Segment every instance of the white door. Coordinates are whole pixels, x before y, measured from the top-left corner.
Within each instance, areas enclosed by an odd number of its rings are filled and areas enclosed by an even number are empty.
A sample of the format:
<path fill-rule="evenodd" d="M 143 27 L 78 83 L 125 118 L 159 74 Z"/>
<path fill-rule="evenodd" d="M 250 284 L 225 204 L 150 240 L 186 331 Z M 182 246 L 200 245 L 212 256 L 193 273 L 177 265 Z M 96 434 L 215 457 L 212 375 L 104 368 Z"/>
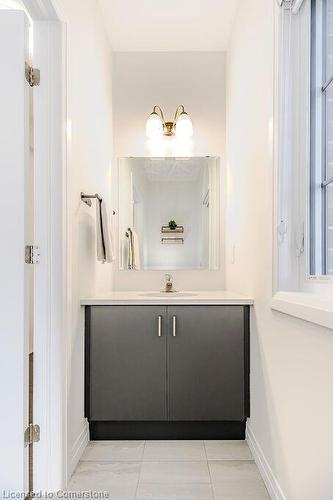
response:
<path fill-rule="evenodd" d="M 28 59 L 28 21 L 23 11 L 0 10 L 0 130 L 0 242 L 0 308 L 1 312 L 0 329 L 1 358 L 0 365 L 0 490 L 28 491 L 28 481 L 27 449 L 24 445 L 24 433 L 28 423 L 28 357 L 29 353 L 28 338 L 29 310 L 27 306 L 27 267 L 24 250 L 27 243 L 27 200 L 29 153 L 29 86 L 25 79 L 25 63 Z"/>

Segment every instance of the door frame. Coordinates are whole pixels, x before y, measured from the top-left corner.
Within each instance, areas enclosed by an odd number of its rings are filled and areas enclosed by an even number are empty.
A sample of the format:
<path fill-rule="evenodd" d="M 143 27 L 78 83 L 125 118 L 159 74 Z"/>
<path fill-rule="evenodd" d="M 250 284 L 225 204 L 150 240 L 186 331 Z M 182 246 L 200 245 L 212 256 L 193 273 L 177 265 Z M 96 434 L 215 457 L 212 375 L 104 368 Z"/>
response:
<path fill-rule="evenodd" d="M 34 89 L 34 101 L 35 169 L 34 173 L 35 197 L 34 219 L 35 229 L 35 243 L 40 249 L 40 262 L 35 266 L 34 391 L 34 423 L 40 426 L 41 436 L 40 441 L 34 445 L 34 490 L 55 491 L 65 487 L 67 482 L 67 335 L 68 328 L 67 295 L 67 256 L 68 252 L 67 221 L 66 100 L 66 31 L 65 18 L 59 0 L 21 0 L 33 22 L 34 30 L 34 44 L 33 65 L 41 71 L 40 85 Z"/>

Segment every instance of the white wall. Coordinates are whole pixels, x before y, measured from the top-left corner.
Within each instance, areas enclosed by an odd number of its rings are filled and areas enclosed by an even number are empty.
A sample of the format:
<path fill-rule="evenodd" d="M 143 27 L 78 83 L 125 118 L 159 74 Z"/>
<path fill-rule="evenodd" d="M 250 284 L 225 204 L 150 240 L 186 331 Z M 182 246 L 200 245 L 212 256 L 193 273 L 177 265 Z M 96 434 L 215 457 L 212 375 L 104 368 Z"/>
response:
<path fill-rule="evenodd" d="M 113 174 L 113 185 L 117 186 L 117 158 L 131 156 L 202 156 L 209 155 L 222 157 L 221 167 L 224 171 L 225 145 L 225 52 L 116 52 L 113 54 L 114 146 L 115 159 Z M 185 143 L 179 142 L 174 138 L 166 138 L 156 144 L 147 140 L 145 134 L 145 125 L 147 117 L 155 104 L 162 106 L 166 120 L 172 120 L 177 106 L 182 103 L 193 119 L 194 133 L 193 139 Z M 220 289 L 224 287 L 224 271 L 173 271 L 176 287 L 180 289 Z M 162 271 L 118 271 L 114 268 L 114 289 L 159 289 L 164 279 Z M 116 187 L 113 194 L 115 205 L 117 202 L 117 192 Z"/>
<path fill-rule="evenodd" d="M 68 449 L 70 464 L 74 465 L 79 456 L 81 441 L 85 439 L 83 362 L 83 320 L 79 301 L 82 296 L 98 294 L 111 288 L 111 265 L 98 263 L 96 259 L 95 218 L 95 201 L 91 209 L 80 201 L 80 192 L 99 193 L 110 204 L 110 170 L 112 159 L 112 59 L 111 50 L 105 32 L 102 18 L 96 0 L 61 0 L 64 16 L 67 26 L 67 105 L 68 127 L 68 238 L 69 306 L 70 320 L 69 324 L 68 395 L 68 432 L 69 438 Z"/>
<path fill-rule="evenodd" d="M 333 488 L 333 391 L 331 382 L 333 378 L 333 336 L 331 331 L 271 310 L 269 304 L 272 290 L 273 150 L 272 137 L 273 103 L 274 33 L 274 16 L 275 0 L 243 0 L 237 15 L 228 53 L 227 114 L 228 182 L 227 237 L 227 288 L 255 296 L 255 305 L 252 317 L 251 344 L 251 418 L 249 426 L 285 495 L 287 500 L 331 500 Z M 236 245 L 236 263 L 231 265 L 232 245 Z"/>

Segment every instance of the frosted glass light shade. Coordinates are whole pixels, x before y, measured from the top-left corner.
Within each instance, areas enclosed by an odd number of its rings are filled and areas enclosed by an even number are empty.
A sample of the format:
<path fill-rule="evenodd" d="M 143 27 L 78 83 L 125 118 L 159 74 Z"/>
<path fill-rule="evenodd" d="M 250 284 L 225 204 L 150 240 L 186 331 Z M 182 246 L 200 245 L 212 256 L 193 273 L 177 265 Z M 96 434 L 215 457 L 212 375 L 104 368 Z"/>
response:
<path fill-rule="evenodd" d="M 162 136 L 163 134 L 163 124 L 161 119 L 158 115 L 158 114 L 154 112 L 149 115 L 149 116 L 146 123 L 146 136 L 151 139 L 157 138 Z"/>
<path fill-rule="evenodd" d="M 0 0 L 0 9 L 5 9 L 12 10 L 10 9 L 17 10 L 24 10 L 22 5 L 20 1 L 18 0 Z"/>
<path fill-rule="evenodd" d="M 181 113 L 177 120 L 175 128 L 176 132 L 176 136 L 183 139 L 192 137 L 193 135 L 193 128 L 192 121 L 188 114 L 186 112 L 182 112 L 184 113 Z"/>

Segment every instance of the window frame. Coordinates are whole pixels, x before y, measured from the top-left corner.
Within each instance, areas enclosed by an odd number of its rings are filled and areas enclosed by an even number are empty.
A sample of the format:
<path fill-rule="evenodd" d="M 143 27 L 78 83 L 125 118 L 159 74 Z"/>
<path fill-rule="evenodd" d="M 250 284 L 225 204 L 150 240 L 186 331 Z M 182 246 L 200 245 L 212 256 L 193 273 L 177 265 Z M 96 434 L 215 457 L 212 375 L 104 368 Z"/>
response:
<path fill-rule="evenodd" d="M 275 66 L 273 135 L 274 139 L 274 204 L 273 295 L 279 291 L 333 295 L 333 275 L 324 275 L 320 272 L 311 273 L 310 261 L 311 257 L 311 245 L 316 239 L 311 234 L 311 188 L 311 153 L 311 98 L 311 40 L 311 12 L 312 0 L 304 0 L 300 9 L 294 12 L 289 8 L 277 7 L 277 14 L 275 20 Z M 322 151 L 317 148 L 315 152 L 321 162 Z M 321 108 L 317 113 L 317 121 L 322 119 Z M 319 186 L 322 181 L 322 172 L 316 181 Z M 322 73 L 320 73 L 320 82 L 319 87 L 321 96 Z M 321 247 L 321 242 L 316 241 L 317 246 Z M 317 214 L 321 215 L 321 210 L 316 210 Z"/>
<path fill-rule="evenodd" d="M 325 15 L 327 7 L 327 0 L 311 0 L 311 31 L 310 94 L 310 192 L 308 220 L 309 224 L 309 239 L 308 244 L 309 260 L 308 264 L 309 274 L 308 278 L 313 281 L 318 277 L 318 281 L 329 280 L 333 277 L 333 274 L 329 274 L 328 263 L 328 223 L 327 214 L 328 208 L 327 187 L 333 183 L 333 177 L 328 178 L 327 159 L 327 90 L 333 88 L 333 72 L 328 78 L 327 73 L 327 23 Z"/>
<path fill-rule="evenodd" d="M 324 327 L 333 332 L 333 275 L 310 275 L 310 259 L 311 229 L 310 225 L 311 127 L 311 24 L 311 10 L 312 0 L 304 0 L 297 10 L 292 8 L 297 4 L 285 3 L 280 7 L 276 6 L 275 29 L 275 60 L 273 137 L 274 143 L 274 167 L 273 278 L 272 297 L 270 305 L 271 309 Z M 321 160 L 321 150 L 318 156 Z"/>

